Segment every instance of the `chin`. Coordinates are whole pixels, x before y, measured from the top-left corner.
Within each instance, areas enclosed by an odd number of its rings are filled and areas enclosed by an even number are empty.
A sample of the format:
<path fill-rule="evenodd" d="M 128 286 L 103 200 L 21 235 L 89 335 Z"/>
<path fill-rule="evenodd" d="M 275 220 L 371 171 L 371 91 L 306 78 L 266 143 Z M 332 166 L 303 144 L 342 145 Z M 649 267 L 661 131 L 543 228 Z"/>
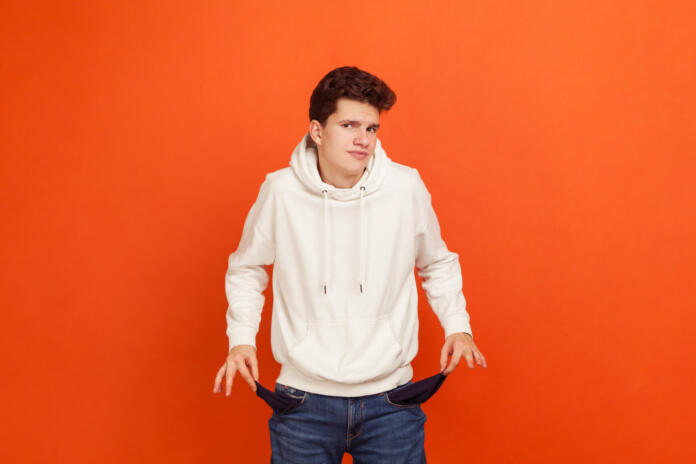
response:
<path fill-rule="evenodd" d="M 366 159 L 362 161 L 359 161 L 353 166 L 357 166 L 354 168 L 358 171 L 361 171 L 365 169 L 369 161 L 369 158 L 366 158 Z"/>

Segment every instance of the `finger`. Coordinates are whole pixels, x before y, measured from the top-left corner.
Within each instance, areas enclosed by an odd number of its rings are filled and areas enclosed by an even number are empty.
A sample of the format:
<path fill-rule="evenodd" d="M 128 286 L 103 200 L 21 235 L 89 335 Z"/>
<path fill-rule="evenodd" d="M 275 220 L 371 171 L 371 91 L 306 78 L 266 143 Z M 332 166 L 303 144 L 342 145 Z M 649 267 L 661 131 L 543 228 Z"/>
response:
<path fill-rule="evenodd" d="M 446 370 L 445 373 L 447 375 L 453 371 L 457 366 L 461 357 L 461 351 L 457 350 L 455 350 L 450 361 L 449 365 Z"/>
<path fill-rule="evenodd" d="M 236 367 L 234 362 L 227 362 L 226 377 L 226 396 L 230 396 L 233 384 L 233 379 L 236 372 Z"/>
<path fill-rule="evenodd" d="M 221 383 L 226 369 L 226 365 L 223 365 L 218 371 L 215 380 L 213 393 L 217 393 L 221 391 Z"/>
<path fill-rule="evenodd" d="M 249 362 L 251 366 L 252 371 L 252 375 L 257 382 L 259 378 L 258 365 L 258 361 L 256 357 L 249 357 Z"/>
<path fill-rule="evenodd" d="M 480 353 L 478 353 L 482 360 L 482 365 L 485 369 L 487 366 L 487 362 L 484 356 L 479 352 Z"/>
<path fill-rule="evenodd" d="M 474 365 L 474 361 L 473 356 L 471 350 L 466 350 L 464 354 L 464 356 L 466 360 L 468 366 L 473 369 L 475 367 Z"/>
<path fill-rule="evenodd" d="M 238 371 L 241 376 L 249 385 L 253 392 L 255 390 L 255 385 L 254 380 L 251 375 L 246 365 L 246 360 L 242 359 L 241 361 L 237 363 L 237 367 Z"/>
<path fill-rule="evenodd" d="M 449 348 L 451 348 L 447 345 L 445 345 L 442 350 L 441 352 L 440 363 L 440 372 L 444 372 L 443 371 L 447 365 L 449 354 Z"/>

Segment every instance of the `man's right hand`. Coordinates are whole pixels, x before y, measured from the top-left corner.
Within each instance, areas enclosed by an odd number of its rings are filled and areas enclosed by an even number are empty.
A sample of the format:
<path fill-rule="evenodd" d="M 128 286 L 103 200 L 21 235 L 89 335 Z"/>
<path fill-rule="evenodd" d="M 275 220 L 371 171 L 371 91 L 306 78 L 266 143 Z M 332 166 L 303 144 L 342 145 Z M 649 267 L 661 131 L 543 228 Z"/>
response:
<path fill-rule="evenodd" d="M 224 364 L 217 373 L 214 386 L 214 393 L 218 393 L 222 391 L 221 385 L 223 377 L 226 377 L 226 396 L 230 396 L 232 388 L 234 375 L 238 370 L 242 377 L 250 386 L 252 391 L 256 392 L 256 386 L 255 381 L 258 381 L 258 364 L 256 354 L 256 349 L 251 345 L 237 345 L 231 349 Z M 251 375 L 248 368 L 248 367 L 251 367 Z"/>

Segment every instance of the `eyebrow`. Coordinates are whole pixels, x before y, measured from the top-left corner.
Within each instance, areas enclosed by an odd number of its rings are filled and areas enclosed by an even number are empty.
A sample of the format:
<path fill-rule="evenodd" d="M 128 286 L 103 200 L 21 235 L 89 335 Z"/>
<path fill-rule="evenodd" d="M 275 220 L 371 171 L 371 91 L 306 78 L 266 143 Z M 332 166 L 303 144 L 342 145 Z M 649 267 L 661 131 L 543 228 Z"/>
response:
<path fill-rule="evenodd" d="M 361 122 L 356 120 L 344 120 L 346 119 L 339 121 L 339 123 L 344 123 L 346 122 L 354 124 L 361 125 Z M 379 128 L 380 126 L 380 124 L 374 123 L 376 124 L 371 124 L 371 127 L 375 127 Z"/>

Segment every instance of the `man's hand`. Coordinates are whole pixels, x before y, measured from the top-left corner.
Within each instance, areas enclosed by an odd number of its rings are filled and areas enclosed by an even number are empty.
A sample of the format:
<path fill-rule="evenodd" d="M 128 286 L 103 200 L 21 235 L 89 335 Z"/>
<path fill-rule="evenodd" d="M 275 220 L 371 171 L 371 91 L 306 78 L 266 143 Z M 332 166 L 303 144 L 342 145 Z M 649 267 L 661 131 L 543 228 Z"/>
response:
<path fill-rule="evenodd" d="M 441 352 L 440 367 L 440 372 L 446 375 L 450 373 L 456 368 L 460 361 L 462 356 L 464 356 L 470 368 L 474 368 L 474 359 L 477 361 L 475 362 L 485 368 L 487 364 L 485 359 L 474 343 L 472 337 L 468 333 L 462 332 L 457 332 L 449 335 L 446 339 Z M 453 355 L 448 366 L 447 364 L 449 355 Z"/>
<path fill-rule="evenodd" d="M 231 349 L 224 364 L 217 373 L 215 381 L 213 393 L 217 393 L 222 391 L 221 385 L 223 377 L 226 377 L 226 396 L 230 396 L 232 388 L 234 375 L 238 370 L 242 377 L 250 386 L 252 391 L 256 392 L 256 386 L 255 381 L 258 381 L 258 365 L 255 348 L 251 345 L 237 345 Z M 248 367 L 251 367 L 252 374 L 249 373 Z"/>

